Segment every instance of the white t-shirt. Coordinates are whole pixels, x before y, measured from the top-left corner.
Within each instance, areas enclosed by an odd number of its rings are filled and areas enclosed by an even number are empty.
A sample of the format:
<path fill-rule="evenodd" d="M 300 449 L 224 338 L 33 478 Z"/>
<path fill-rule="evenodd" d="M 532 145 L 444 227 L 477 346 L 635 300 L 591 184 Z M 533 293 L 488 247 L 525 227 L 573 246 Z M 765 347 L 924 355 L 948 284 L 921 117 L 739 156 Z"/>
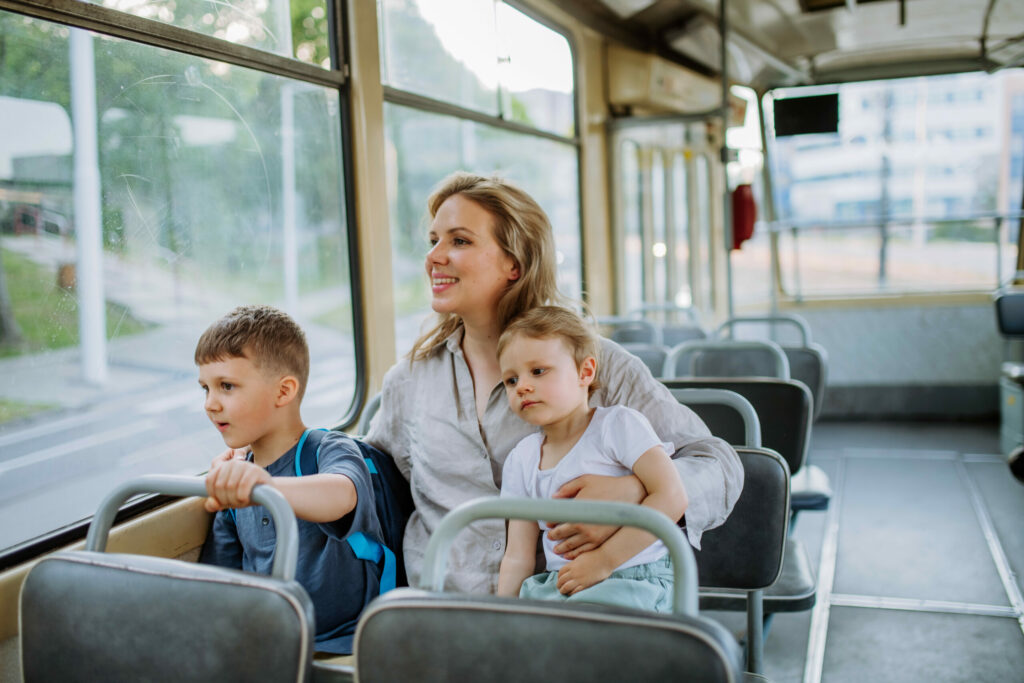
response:
<path fill-rule="evenodd" d="M 637 411 L 624 406 L 597 407 L 589 425 L 578 441 L 553 469 L 539 469 L 543 434 L 538 431 L 524 438 L 513 448 L 504 464 L 502 476 L 501 496 L 549 499 L 564 484 L 584 474 L 615 476 L 630 475 L 637 459 L 651 448 L 661 444 L 668 454 L 672 452 L 672 444 L 662 443 L 645 417 Z M 616 568 L 621 569 L 658 560 L 666 554 L 667 550 L 661 541 L 657 541 Z M 557 543 L 547 538 L 547 524 L 543 521 L 538 523 L 542 531 L 547 571 L 555 571 L 567 564 L 567 560 L 552 550 Z"/>

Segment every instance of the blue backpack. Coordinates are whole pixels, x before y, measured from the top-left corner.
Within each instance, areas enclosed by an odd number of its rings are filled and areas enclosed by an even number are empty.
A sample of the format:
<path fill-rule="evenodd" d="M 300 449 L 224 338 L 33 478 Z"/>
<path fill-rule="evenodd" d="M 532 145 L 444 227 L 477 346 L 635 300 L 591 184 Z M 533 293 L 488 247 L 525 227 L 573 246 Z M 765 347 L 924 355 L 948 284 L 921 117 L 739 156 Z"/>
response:
<path fill-rule="evenodd" d="M 370 474 L 375 498 L 375 507 L 383 538 L 376 539 L 360 532 L 351 535 L 346 539 L 357 558 L 377 563 L 384 562 L 380 586 L 380 594 L 399 586 L 408 586 L 402 554 L 402 548 L 405 526 L 414 508 L 408 483 L 399 471 L 389 455 L 357 439 L 352 439 L 362 454 Z M 297 444 L 295 462 L 296 476 L 317 473 L 320 447 L 326 429 L 306 429 Z"/>

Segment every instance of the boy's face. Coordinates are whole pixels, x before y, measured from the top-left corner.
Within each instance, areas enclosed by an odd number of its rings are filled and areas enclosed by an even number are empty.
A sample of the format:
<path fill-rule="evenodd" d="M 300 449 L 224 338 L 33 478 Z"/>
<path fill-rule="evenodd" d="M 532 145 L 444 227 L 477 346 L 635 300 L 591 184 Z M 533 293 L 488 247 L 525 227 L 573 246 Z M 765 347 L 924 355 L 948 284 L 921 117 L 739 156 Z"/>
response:
<path fill-rule="evenodd" d="M 243 357 L 234 357 L 202 364 L 199 368 L 199 383 L 206 394 L 204 407 L 209 418 L 221 433 L 226 445 L 232 448 L 240 448 L 258 441 L 266 434 L 271 425 L 270 421 L 277 403 L 279 383 L 257 368 L 250 359 Z"/>
<path fill-rule="evenodd" d="M 538 426 L 550 425 L 566 417 L 576 410 L 587 410 L 588 388 L 594 377 L 594 359 L 587 358 L 581 367 L 577 367 L 572 353 L 563 339 L 554 337 L 544 338 L 532 338 L 521 334 L 514 336 L 505 348 L 499 360 L 502 377 L 511 409 L 525 421 Z"/>

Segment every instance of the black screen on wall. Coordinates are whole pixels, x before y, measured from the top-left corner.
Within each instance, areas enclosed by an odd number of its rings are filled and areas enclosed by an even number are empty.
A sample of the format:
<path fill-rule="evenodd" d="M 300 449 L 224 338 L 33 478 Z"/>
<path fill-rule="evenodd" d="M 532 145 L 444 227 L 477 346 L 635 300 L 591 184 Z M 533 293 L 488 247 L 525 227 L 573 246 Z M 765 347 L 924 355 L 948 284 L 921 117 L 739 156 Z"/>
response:
<path fill-rule="evenodd" d="M 838 93 L 833 94 L 776 99 L 773 104 L 775 135 L 777 137 L 806 134 L 823 133 L 837 133 L 839 112 L 838 101 Z"/>

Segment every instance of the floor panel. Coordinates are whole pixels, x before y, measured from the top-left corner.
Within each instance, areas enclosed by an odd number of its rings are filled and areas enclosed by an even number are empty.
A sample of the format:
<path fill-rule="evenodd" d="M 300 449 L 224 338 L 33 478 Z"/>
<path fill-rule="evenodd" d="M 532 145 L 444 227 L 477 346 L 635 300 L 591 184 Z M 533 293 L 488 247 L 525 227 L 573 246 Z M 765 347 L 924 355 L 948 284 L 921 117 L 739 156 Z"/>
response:
<path fill-rule="evenodd" d="M 865 681 L 910 682 L 938 682 L 1021 681 L 1024 677 L 1024 640 L 1015 620 L 1006 618 L 904 612 L 888 610 L 832 607 L 822 680 L 828 683 L 861 683 Z"/>

